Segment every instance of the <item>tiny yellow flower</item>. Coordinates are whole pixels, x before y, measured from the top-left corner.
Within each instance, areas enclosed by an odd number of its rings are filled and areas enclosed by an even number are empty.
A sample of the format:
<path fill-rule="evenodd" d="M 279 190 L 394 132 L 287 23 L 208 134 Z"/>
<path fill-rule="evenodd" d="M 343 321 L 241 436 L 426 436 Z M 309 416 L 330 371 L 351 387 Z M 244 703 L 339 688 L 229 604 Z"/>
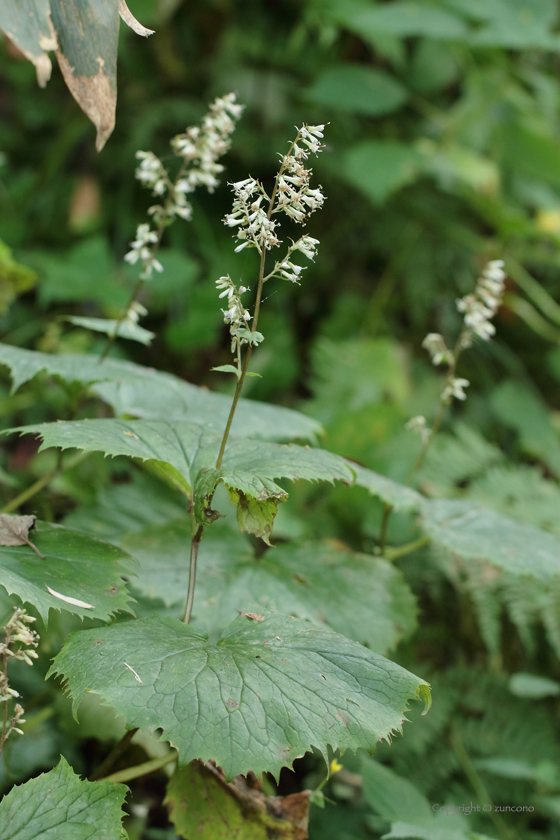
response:
<path fill-rule="evenodd" d="M 343 766 L 336 758 L 331 761 L 330 768 L 330 773 L 331 775 L 336 773 L 343 769 Z"/>

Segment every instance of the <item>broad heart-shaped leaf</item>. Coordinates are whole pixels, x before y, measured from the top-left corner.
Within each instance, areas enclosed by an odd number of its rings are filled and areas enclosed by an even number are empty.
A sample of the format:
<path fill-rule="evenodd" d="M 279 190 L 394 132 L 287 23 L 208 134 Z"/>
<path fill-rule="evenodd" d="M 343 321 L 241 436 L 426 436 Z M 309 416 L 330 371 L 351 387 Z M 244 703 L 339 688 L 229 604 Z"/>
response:
<path fill-rule="evenodd" d="M 97 618 L 107 621 L 118 611 L 132 612 L 127 603 L 132 599 L 121 576 L 134 570 L 134 560 L 121 549 L 90 536 L 45 522 L 37 522 L 33 534 L 34 544 L 45 558 L 41 558 L 28 546 L 0 546 L 0 584 L 11 594 L 15 594 L 23 601 L 34 605 L 46 623 L 48 618 L 49 609 L 65 610 L 83 617 Z M 80 606 L 64 599 L 72 599 L 88 606 Z"/>
<path fill-rule="evenodd" d="M 34 426 L 19 427 L 16 431 L 39 434 L 43 440 L 41 449 L 53 446 L 105 452 L 110 455 L 123 455 L 151 462 L 190 497 L 196 476 L 216 461 L 221 437 L 213 429 L 186 422 L 171 423 L 145 420 L 92 419 L 83 421 L 47 423 Z M 292 445 L 278 444 L 255 440 L 231 439 L 224 457 L 222 470 L 211 472 L 214 487 L 222 480 L 230 487 L 250 497 L 264 499 L 268 495 L 285 492 L 272 483 L 274 478 L 329 480 L 338 479 L 353 483 L 354 473 L 342 458 L 322 450 Z"/>
<path fill-rule="evenodd" d="M 421 510 L 425 502 L 425 498 L 416 491 L 351 461 L 347 461 L 356 475 L 355 484 L 369 490 L 371 494 L 380 498 L 385 502 L 393 507 L 395 511 L 409 512 Z"/>
<path fill-rule="evenodd" d="M 116 71 L 119 29 L 119 0 L 50 0 L 52 19 L 58 35 L 58 62 L 65 81 L 70 91 L 82 109 L 97 128 L 96 148 L 100 152 L 114 128 L 117 93 L 116 84 Z"/>
<path fill-rule="evenodd" d="M 57 41 L 50 15 L 50 0 L 3 0 L 0 4 L 0 28 L 10 39 L 35 66 L 39 85 L 44 88 L 51 75 L 52 67 L 47 51 L 56 49 Z"/>
<path fill-rule="evenodd" d="M 520 524 L 495 512 L 462 500 L 425 501 L 422 524 L 424 531 L 436 542 L 462 557 L 483 559 L 514 574 L 535 576 L 545 580 L 560 573 L 560 541 L 553 535 L 528 525 Z"/>
<path fill-rule="evenodd" d="M 261 613 L 269 609 L 311 620 L 368 646 L 377 653 L 384 654 L 415 629 L 416 607 L 415 599 L 398 569 L 381 559 L 352 552 L 333 542 L 325 541 L 275 547 L 258 558 L 246 539 L 220 523 L 206 532 L 199 551 L 196 595 L 192 623 L 215 639 L 236 615 L 236 611 Z M 183 604 L 188 585 L 188 553 L 191 533 L 189 519 L 183 518 L 161 525 L 152 526 L 124 538 L 121 545 L 140 562 L 133 587 L 148 597 L 160 599 L 168 606 Z"/>
<path fill-rule="evenodd" d="M 54 355 L 27 350 L 0 343 L 0 362 L 10 368 L 13 392 L 42 371 L 69 382 L 81 382 L 113 408 L 116 414 L 152 419 L 183 420 L 210 426 L 220 431 L 224 430 L 231 405 L 231 398 L 190 384 L 172 375 L 129 362 L 107 359 L 101 363 L 98 356 L 69 354 Z M 232 434 L 238 437 L 254 437 L 268 440 L 287 441 L 297 439 L 314 441 L 321 433 L 321 426 L 317 421 L 294 410 L 240 398 L 232 427 Z"/>
<path fill-rule="evenodd" d="M 59 763 L 53 770 L 12 789 L 0 803 L 0 835 L 3 840 L 94 840 L 122 840 L 127 837 L 122 829 L 123 805 L 128 789 L 125 785 L 99 781 L 95 782 L 83 781 L 76 775 L 62 756 Z"/>
<path fill-rule="evenodd" d="M 181 766 L 194 759 L 214 760 L 229 778 L 252 771 L 259 775 L 266 770 L 278 777 L 280 769 L 313 747 L 327 756 L 327 747 L 374 750 L 378 740 L 400 731 L 409 700 L 420 695 L 429 700 L 429 685 L 399 666 L 340 635 L 298 619 L 273 614 L 258 622 L 241 615 L 229 626 L 216 645 L 208 644 L 207 636 L 171 617 L 159 616 L 71 634 L 49 673 L 65 678 L 76 709 L 86 693 L 92 690 L 127 719 L 127 726 L 163 731 L 162 737 L 177 748 Z M 143 683 L 139 683 L 124 663 L 135 669 Z"/>

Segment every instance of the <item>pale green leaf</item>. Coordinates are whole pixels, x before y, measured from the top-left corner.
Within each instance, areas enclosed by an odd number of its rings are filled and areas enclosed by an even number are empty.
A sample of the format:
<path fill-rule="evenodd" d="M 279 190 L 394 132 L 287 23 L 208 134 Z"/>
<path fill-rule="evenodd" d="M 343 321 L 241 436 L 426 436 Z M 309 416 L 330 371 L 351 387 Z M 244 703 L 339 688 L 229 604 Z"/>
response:
<path fill-rule="evenodd" d="M 109 358 L 101 363 L 97 356 L 65 354 L 56 355 L 27 350 L 0 343 L 0 362 L 10 368 L 14 391 L 43 370 L 68 382 L 81 382 L 112 407 L 117 415 L 127 415 L 151 419 L 186 420 L 223 430 L 231 407 L 231 398 L 190 384 L 172 375 L 128 362 Z M 317 421 L 294 410 L 240 398 L 232 428 L 233 435 L 283 441 L 293 439 L 314 440 L 321 432 L 321 426 Z"/>
<path fill-rule="evenodd" d="M 0 5 L 0 28 L 21 51 L 35 65 L 39 86 L 44 87 L 51 76 L 52 68 L 51 61 L 46 52 L 56 49 L 57 41 L 50 14 L 50 0 L 27 0 L 23 2 L 19 0 L 4 0 Z"/>
<path fill-rule="evenodd" d="M 399 81 L 384 71 L 356 64 L 341 64 L 324 71 L 306 92 L 306 98 L 317 104 L 343 111 L 374 116 L 393 112 L 401 107 L 408 99 L 408 91 Z"/>
<path fill-rule="evenodd" d="M 380 32 L 398 36 L 425 36 L 434 39 L 461 39 L 468 31 L 463 21 L 455 15 L 428 2 L 409 0 L 396 0 L 390 3 L 371 8 L 354 17 L 353 26 L 365 35 L 369 32 Z"/>
<path fill-rule="evenodd" d="M 232 373 L 239 379 L 240 374 L 239 370 L 235 366 L 230 364 L 226 364 L 211 368 L 211 371 Z"/>
<path fill-rule="evenodd" d="M 546 580 L 560 572 L 560 541 L 552 535 L 531 526 L 519 524 L 495 512 L 461 500 L 425 501 L 423 512 L 423 529 L 433 540 L 461 557 L 483 559 L 509 572 L 520 575 L 531 575 Z"/>
<path fill-rule="evenodd" d="M 121 322 L 115 319 L 106 319 L 90 317 L 74 316 L 68 316 L 64 319 L 77 326 L 103 333 L 112 337 L 115 333 L 118 326 L 118 338 L 122 338 L 136 341 L 145 345 L 149 346 L 156 334 L 126 319 Z"/>
<path fill-rule="evenodd" d="M 371 494 L 378 497 L 398 511 L 408 512 L 421 510 L 426 499 L 413 489 L 350 461 L 348 461 L 356 476 L 355 484 L 368 489 Z"/>
<path fill-rule="evenodd" d="M 280 545 L 257 558 L 251 546 L 240 534 L 219 525 L 206 532 L 199 551 L 196 595 L 192 623 L 215 638 L 236 615 L 236 610 L 244 612 L 270 609 L 314 621 L 384 654 L 414 631 L 416 611 L 415 599 L 398 569 L 380 558 L 355 553 L 337 544 L 329 542 L 311 542 L 300 545 Z M 140 563 L 134 586 L 142 594 L 162 600 L 166 606 L 183 605 L 188 585 L 188 554 L 191 530 L 187 518 L 143 529 L 124 538 L 122 544 Z"/>
<path fill-rule="evenodd" d="M 252 770 L 258 775 L 266 770 L 278 777 L 281 768 L 314 747 L 326 756 L 328 748 L 374 750 L 378 740 L 400 731 L 409 699 L 428 695 L 428 684 L 393 663 L 342 636 L 302 620 L 273 614 L 258 622 L 239 615 L 215 646 L 208 643 L 207 636 L 173 618 L 159 616 L 71 634 L 50 671 L 65 678 L 76 708 L 86 692 L 93 691 L 127 718 L 128 726 L 162 730 L 162 737 L 178 749 L 181 766 L 196 758 L 215 761 L 229 778 Z M 143 680 L 140 684 L 124 664 L 125 660 Z"/>
<path fill-rule="evenodd" d="M 382 204 L 393 193 L 405 185 L 414 181 L 418 177 L 420 158 L 419 154 L 413 146 L 398 141 L 380 140 L 371 140 L 360 143 L 347 151 L 343 161 L 343 172 L 347 181 L 363 193 L 375 204 Z"/>
<path fill-rule="evenodd" d="M 90 536 L 45 522 L 38 522 L 32 534 L 33 543 L 45 558 L 41 558 L 28 546 L 0 546 L 0 583 L 8 592 L 35 606 L 46 623 L 50 609 L 65 610 L 83 617 L 97 618 L 107 621 L 118 611 L 133 612 L 128 605 L 131 599 L 122 576 L 127 575 L 134 569 L 134 560 L 121 549 Z M 63 599 L 73 599 L 93 607 L 79 606 Z M 58 595 L 51 594 L 48 587 Z"/>
<path fill-rule="evenodd" d="M 542 699 L 543 697 L 556 696 L 560 694 L 560 683 L 545 677 L 521 672 L 512 675 L 509 680 L 509 688 L 512 694 L 518 697 L 523 697 L 533 699 Z"/>
<path fill-rule="evenodd" d="M 377 814 L 389 822 L 399 820 L 419 825 L 429 825 L 433 819 L 433 812 L 430 805 L 423 794 L 406 779 L 401 777 L 389 768 L 367 756 L 363 756 L 361 762 L 361 769 L 363 792 L 367 802 Z"/>
<path fill-rule="evenodd" d="M 93 840 L 122 840 L 127 837 L 122 828 L 123 806 L 128 790 L 125 785 L 99 781 L 95 782 L 83 781 L 76 775 L 63 757 L 56 768 L 20 786 L 15 786 L 0 804 L 0 825 L 2 829 L 2 840 Z"/>
<path fill-rule="evenodd" d="M 443 821 L 437 825 L 424 826 L 414 825 L 404 822 L 399 821 L 392 824 L 390 832 L 382 836 L 381 840 L 404 840 L 404 838 L 410 838 L 410 840 L 494 840 L 494 838 L 475 832 L 456 830 L 445 825 Z"/>

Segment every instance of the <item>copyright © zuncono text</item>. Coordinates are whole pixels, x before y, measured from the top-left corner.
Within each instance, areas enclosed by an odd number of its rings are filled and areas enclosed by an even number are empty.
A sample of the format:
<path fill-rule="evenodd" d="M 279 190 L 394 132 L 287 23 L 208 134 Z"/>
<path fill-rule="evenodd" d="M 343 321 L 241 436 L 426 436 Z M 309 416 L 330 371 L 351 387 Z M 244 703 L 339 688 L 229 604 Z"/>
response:
<path fill-rule="evenodd" d="M 509 805 L 497 805 L 489 804 L 479 805 L 471 802 L 470 804 L 456 805 L 444 805 L 436 804 L 432 805 L 432 811 L 437 812 L 443 812 L 448 815 L 461 813 L 467 815 L 478 812 L 500 812 L 504 813 L 509 812 L 534 812 L 534 806 L 520 805 L 515 806 Z"/>

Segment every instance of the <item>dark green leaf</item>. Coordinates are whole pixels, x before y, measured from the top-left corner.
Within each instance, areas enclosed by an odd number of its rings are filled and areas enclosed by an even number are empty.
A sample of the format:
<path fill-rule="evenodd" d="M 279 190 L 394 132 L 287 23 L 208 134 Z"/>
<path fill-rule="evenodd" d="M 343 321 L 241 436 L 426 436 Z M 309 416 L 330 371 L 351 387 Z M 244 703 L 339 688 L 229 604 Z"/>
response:
<path fill-rule="evenodd" d="M 49 523 L 39 522 L 33 532 L 33 543 L 44 556 L 42 560 L 30 546 L 0 546 L 0 582 L 7 591 L 34 605 L 46 623 L 50 609 L 63 609 L 82 617 L 98 618 L 107 621 L 118 611 L 132 612 L 127 604 L 131 600 L 122 577 L 133 569 L 133 559 L 119 548 L 86 535 Z M 69 602 L 67 598 L 83 602 L 83 607 Z"/>
<path fill-rule="evenodd" d="M 223 431 L 231 405 L 231 398 L 190 384 L 172 375 L 128 362 L 107 359 L 101 364 L 97 356 L 64 354 L 56 355 L 26 350 L 0 343 L 0 362 L 10 367 L 14 391 L 41 371 L 45 371 L 68 382 L 80 382 L 86 385 L 96 384 L 90 389 L 113 407 L 117 415 L 129 415 L 153 419 L 186 420 L 212 426 Z M 289 440 L 293 439 L 314 440 L 321 432 L 320 423 L 294 410 L 240 398 L 232 428 L 233 435 L 276 440 Z"/>
<path fill-rule="evenodd" d="M 394 192 L 416 179 L 418 172 L 419 156 L 416 150 L 410 145 L 398 141 L 370 140 L 353 147 L 345 154 L 343 170 L 347 180 L 376 204 L 381 204 Z"/>
<path fill-rule="evenodd" d="M 527 525 L 522 525 L 495 512 L 462 500 L 441 500 L 437 501 L 426 501 L 423 510 L 423 528 L 433 540 L 462 557 L 484 559 L 501 568 L 518 575 L 532 575 L 545 580 L 560 573 L 560 541 L 552 535 Z"/>
<path fill-rule="evenodd" d="M 433 819 L 433 811 L 425 797 L 406 779 L 401 777 L 387 767 L 367 756 L 362 756 L 361 763 L 362 782 L 364 795 L 368 803 L 377 814 L 389 822 L 399 820 L 418 825 L 429 825 Z"/>
<path fill-rule="evenodd" d="M 0 5 L 0 28 L 35 66 L 39 85 L 44 88 L 51 75 L 52 67 L 47 51 L 56 49 L 57 43 L 56 35 L 51 21 L 49 0 L 4 0 Z"/>
<path fill-rule="evenodd" d="M 342 636 L 301 620 L 272 614 L 260 622 L 240 615 L 228 628 L 216 646 L 209 644 L 205 635 L 175 619 L 160 616 L 72 634 L 50 670 L 66 680 L 76 708 L 88 690 L 99 694 L 121 714 L 126 714 L 128 726 L 163 730 L 163 737 L 177 747 L 182 765 L 196 758 L 216 761 L 229 779 L 241 773 L 270 771 L 277 777 L 281 768 L 314 747 L 326 756 L 327 747 L 374 750 L 378 740 L 401 728 L 408 700 L 421 695 L 428 699 L 428 684 L 398 666 Z M 142 679 L 141 685 L 125 665 L 125 660 Z"/>
<path fill-rule="evenodd" d="M 2 840 L 93 840 L 122 840 L 125 835 L 122 828 L 122 806 L 128 791 L 125 785 L 106 782 L 95 782 L 81 781 L 62 756 L 60 762 L 53 770 L 12 789 L 0 804 L 0 824 L 2 828 Z"/>
<path fill-rule="evenodd" d="M 415 630 L 416 601 L 397 568 L 382 559 L 355 553 L 330 542 L 312 542 L 301 545 L 280 545 L 257 558 L 247 541 L 227 527 L 218 527 L 207 530 L 199 551 L 197 586 L 193 617 L 194 624 L 215 638 L 235 616 L 236 610 L 261 612 L 268 608 L 323 624 L 383 655 L 401 639 L 408 636 Z M 191 531 L 188 518 L 144 529 L 125 538 L 121 545 L 141 563 L 133 586 L 146 596 L 161 599 L 168 607 L 184 602 L 188 584 L 188 556 Z"/>
<path fill-rule="evenodd" d="M 114 129 L 117 91 L 116 86 L 116 71 L 119 29 L 119 9 L 118 0 L 50 0 L 52 20 L 58 35 L 57 58 L 67 86 L 82 109 L 94 124 L 97 131 L 96 148 L 101 150 Z"/>
<path fill-rule="evenodd" d="M 388 73 L 361 65 L 349 65 L 336 66 L 327 70 L 318 77 L 306 93 L 306 97 L 315 103 L 344 111 L 375 116 L 393 112 L 402 106 L 408 98 L 408 92 L 404 86 Z"/>
<path fill-rule="evenodd" d="M 400 36 L 417 36 L 421 35 L 436 39 L 460 39 L 467 33 L 467 29 L 463 21 L 455 15 L 428 2 L 409 0 L 395 0 L 395 2 L 380 5 L 363 12 L 355 17 L 353 22 L 355 28 L 360 30 L 364 35 L 371 31 L 387 33 Z"/>
<path fill-rule="evenodd" d="M 417 511 L 422 509 L 425 499 L 422 495 L 411 488 L 396 482 L 371 470 L 349 461 L 349 463 L 356 475 L 355 485 L 368 489 L 371 494 L 378 497 L 398 511 Z"/>

